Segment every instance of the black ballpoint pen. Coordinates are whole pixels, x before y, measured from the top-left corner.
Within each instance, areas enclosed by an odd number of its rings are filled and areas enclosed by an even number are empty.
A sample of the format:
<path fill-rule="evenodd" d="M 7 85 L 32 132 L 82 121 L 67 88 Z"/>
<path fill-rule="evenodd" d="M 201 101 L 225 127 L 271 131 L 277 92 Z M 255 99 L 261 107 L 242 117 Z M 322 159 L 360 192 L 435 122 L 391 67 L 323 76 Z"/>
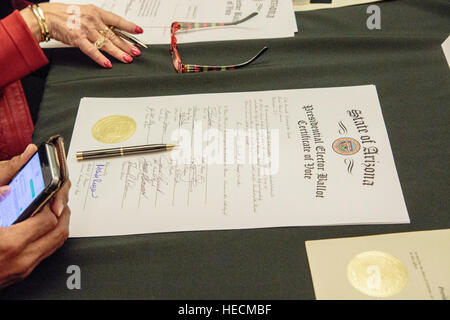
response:
<path fill-rule="evenodd" d="M 94 150 L 76 152 L 76 156 L 77 160 L 85 160 L 102 158 L 109 157 L 130 155 L 163 151 L 169 151 L 173 149 L 177 145 L 169 144 L 151 144 L 145 145 L 123 147 Z"/>

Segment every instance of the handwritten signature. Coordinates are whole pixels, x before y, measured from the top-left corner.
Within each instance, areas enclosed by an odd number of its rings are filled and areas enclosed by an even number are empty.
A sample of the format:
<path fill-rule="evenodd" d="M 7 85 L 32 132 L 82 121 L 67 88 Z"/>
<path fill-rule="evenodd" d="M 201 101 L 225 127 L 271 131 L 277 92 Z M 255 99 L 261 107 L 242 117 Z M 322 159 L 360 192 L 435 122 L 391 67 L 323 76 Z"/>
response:
<path fill-rule="evenodd" d="M 137 189 L 140 196 L 149 199 L 151 195 L 165 194 L 169 194 L 168 189 L 172 180 L 174 184 L 183 183 L 187 183 L 190 191 L 200 185 L 206 183 L 206 165 L 189 164 L 180 166 L 168 156 L 162 156 L 155 159 L 149 160 L 145 158 L 141 158 L 133 160 L 126 161 L 123 165 L 121 180 L 124 181 L 124 198 L 126 198 L 128 193 L 133 189 Z"/>
<path fill-rule="evenodd" d="M 97 188 L 99 184 L 103 181 L 102 176 L 103 178 L 104 174 L 105 165 L 103 164 L 99 165 L 96 165 L 95 167 L 95 171 L 90 188 L 92 198 L 98 198 L 97 192 Z"/>

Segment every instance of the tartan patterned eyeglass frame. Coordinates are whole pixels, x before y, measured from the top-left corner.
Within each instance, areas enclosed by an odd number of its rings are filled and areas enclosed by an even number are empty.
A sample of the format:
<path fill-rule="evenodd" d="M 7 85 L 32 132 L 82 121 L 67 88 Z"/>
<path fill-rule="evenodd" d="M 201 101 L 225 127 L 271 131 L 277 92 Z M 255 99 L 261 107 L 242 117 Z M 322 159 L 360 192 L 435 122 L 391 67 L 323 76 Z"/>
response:
<path fill-rule="evenodd" d="M 239 64 L 218 66 L 201 65 L 191 64 L 182 64 L 179 53 L 175 33 L 179 31 L 186 31 L 195 29 L 199 29 L 211 27 L 218 27 L 238 25 L 252 18 L 259 13 L 254 12 L 246 17 L 237 21 L 228 23 L 201 23 L 179 22 L 173 22 L 171 26 L 171 36 L 170 51 L 172 58 L 174 68 L 177 73 L 203 72 L 212 71 L 221 71 L 232 70 L 244 67 L 252 63 L 264 53 L 268 49 L 267 45 L 254 56 L 248 60 Z"/>

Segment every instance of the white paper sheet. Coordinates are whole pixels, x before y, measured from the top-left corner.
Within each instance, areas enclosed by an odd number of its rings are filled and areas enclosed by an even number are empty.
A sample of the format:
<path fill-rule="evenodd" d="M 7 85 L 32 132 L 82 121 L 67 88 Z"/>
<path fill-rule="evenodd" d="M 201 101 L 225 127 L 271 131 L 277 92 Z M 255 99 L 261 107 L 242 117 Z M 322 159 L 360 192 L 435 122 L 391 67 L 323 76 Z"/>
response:
<path fill-rule="evenodd" d="M 257 16 L 239 25 L 205 29 L 189 32 L 180 33 L 177 37 L 179 43 L 207 41 L 237 40 L 293 37 L 298 30 L 294 11 L 291 0 L 216 0 L 212 1 L 204 0 L 105 0 L 96 3 L 91 0 L 58 0 L 57 2 L 62 2 L 74 5 L 93 3 L 104 9 L 115 13 L 137 24 L 144 29 L 144 34 L 137 36 L 147 44 L 170 44 L 170 24 L 175 21 L 186 22 L 229 22 L 241 19 L 253 12 L 259 12 Z M 62 47 L 61 43 L 52 40 L 42 47 Z"/>
<path fill-rule="evenodd" d="M 326 9 L 337 8 L 341 7 L 357 5 L 383 1 L 384 0 L 334 0 L 330 3 L 310 3 L 310 0 L 292 0 L 295 11 L 308 11 L 322 9 Z"/>
<path fill-rule="evenodd" d="M 305 242 L 316 298 L 322 300 L 447 300 L 450 288 L 450 229 L 432 230 L 396 233 L 368 236 L 309 241 Z"/>
<path fill-rule="evenodd" d="M 450 35 L 442 44 L 441 46 L 443 50 L 445 56 L 450 69 Z"/>
<path fill-rule="evenodd" d="M 375 87 L 371 86 L 270 91 L 135 98 L 83 98 L 80 104 L 68 155 L 71 182 L 70 205 L 72 211 L 70 237 L 121 235 L 143 233 L 200 230 L 255 228 L 289 226 L 385 223 L 410 223 L 398 178 Z M 77 161 L 74 154 L 78 151 L 147 144 L 152 143 L 178 143 L 180 148 L 171 152 L 81 161 Z M 133 125 L 113 124 L 108 130 L 108 120 L 112 116 L 124 118 Z M 99 126 L 101 132 L 127 140 L 117 143 L 104 143 L 106 138 L 98 133 Z"/>

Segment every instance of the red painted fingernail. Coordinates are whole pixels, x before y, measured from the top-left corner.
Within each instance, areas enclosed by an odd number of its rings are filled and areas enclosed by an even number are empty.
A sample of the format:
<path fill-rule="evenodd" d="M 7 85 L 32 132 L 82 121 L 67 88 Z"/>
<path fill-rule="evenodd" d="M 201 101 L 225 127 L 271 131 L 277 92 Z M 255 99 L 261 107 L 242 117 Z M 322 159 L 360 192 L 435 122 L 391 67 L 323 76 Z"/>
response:
<path fill-rule="evenodd" d="M 135 56 L 139 56 L 141 53 L 142 52 L 138 49 L 134 47 L 131 49 L 131 53 Z"/>
<path fill-rule="evenodd" d="M 123 56 L 123 59 L 128 63 L 132 62 L 133 60 L 133 59 L 130 55 L 126 54 Z"/>
<path fill-rule="evenodd" d="M 104 66 L 107 68 L 112 68 L 112 65 L 110 61 L 108 60 L 107 59 L 104 63 Z"/>
<path fill-rule="evenodd" d="M 144 32 L 142 28 L 138 26 L 136 26 L 135 31 L 136 33 L 140 34 Z"/>

